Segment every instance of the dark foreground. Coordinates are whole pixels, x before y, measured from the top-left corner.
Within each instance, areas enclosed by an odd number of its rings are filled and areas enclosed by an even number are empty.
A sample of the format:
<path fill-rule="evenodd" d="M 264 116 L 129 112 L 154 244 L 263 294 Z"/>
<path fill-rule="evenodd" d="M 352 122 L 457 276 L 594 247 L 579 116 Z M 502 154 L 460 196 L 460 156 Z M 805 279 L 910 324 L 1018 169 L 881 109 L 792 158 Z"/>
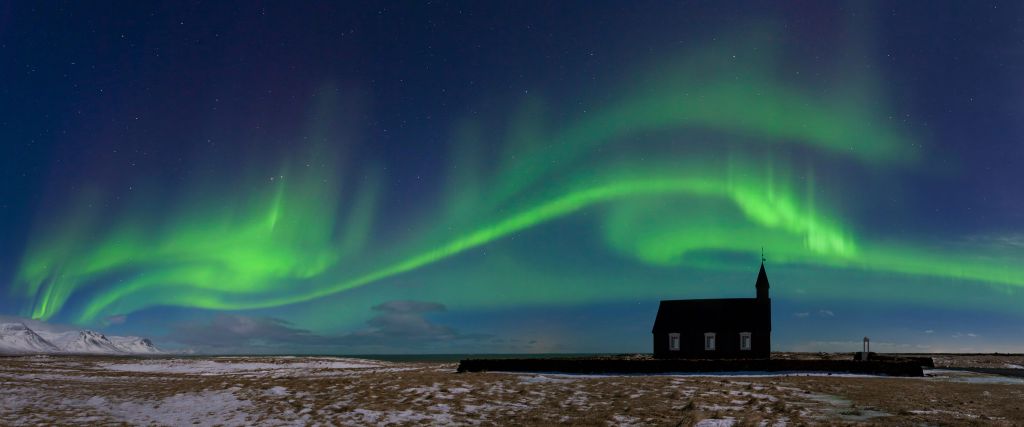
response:
<path fill-rule="evenodd" d="M 936 357 L 937 370 L 926 370 L 923 378 L 812 374 L 626 375 L 564 375 L 521 373 L 456 373 L 454 363 L 400 363 L 338 358 L 270 357 L 151 359 L 68 357 L 0 357 L 0 425 L 97 425 L 122 424 L 141 425 L 699 425 L 703 426 L 858 425 L 1024 425 L 1024 379 L 944 369 L 980 365 L 992 369 L 1024 369 L 1024 356 Z"/>
<path fill-rule="evenodd" d="M 922 362 L 915 360 L 893 358 L 881 361 L 831 360 L 812 359 L 808 360 L 790 359 L 733 359 L 711 360 L 607 358 L 577 357 L 573 358 L 525 358 L 469 359 L 460 361 L 457 372 L 485 372 L 492 371 L 515 372 L 548 372 L 578 374 L 655 374 L 688 373 L 755 372 L 777 373 L 782 372 L 845 373 L 913 377 L 923 377 Z M 932 366 L 931 359 L 926 365 Z"/>

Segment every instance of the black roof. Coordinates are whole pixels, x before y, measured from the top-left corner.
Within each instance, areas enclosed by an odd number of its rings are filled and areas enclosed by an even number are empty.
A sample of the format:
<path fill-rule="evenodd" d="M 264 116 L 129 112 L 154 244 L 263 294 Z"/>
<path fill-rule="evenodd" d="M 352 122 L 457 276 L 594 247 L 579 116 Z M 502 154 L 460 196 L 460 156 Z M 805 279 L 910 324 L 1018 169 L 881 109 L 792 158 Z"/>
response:
<path fill-rule="evenodd" d="M 729 298 L 719 299 L 664 300 L 660 302 L 659 308 L 652 332 L 679 332 L 702 328 L 709 332 L 717 330 L 729 330 L 748 329 L 758 326 L 760 322 L 770 322 L 770 307 L 765 300 L 759 300 L 755 298 Z"/>

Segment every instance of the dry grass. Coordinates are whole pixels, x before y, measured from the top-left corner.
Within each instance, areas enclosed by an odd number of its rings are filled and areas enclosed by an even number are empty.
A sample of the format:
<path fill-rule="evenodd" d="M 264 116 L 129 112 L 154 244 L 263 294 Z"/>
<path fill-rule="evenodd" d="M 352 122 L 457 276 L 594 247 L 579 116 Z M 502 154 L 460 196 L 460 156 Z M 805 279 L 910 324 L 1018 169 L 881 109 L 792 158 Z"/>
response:
<path fill-rule="evenodd" d="M 1024 425 L 1024 383 L 972 374 L 948 372 L 934 378 L 876 378 L 828 376 L 691 377 L 687 376 L 580 376 L 500 373 L 455 373 L 455 364 L 425 363 L 378 363 L 362 368 L 319 368 L 302 365 L 313 358 L 247 358 L 213 359 L 227 368 L 199 374 L 164 372 L 121 372 L 111 368 L 169 364 L 167 360 L 44 357 L 0 358 L 0 424 L 313 424 L 353 424 L 610 425 L 692 425 L 709 419 L 732 420 L 738 426 L 867 424 L 890 425 Z M 173 362 L 185 365 L 202 362 L 210 365 L 210 359 Z M 997 383 L 969 383 L 960 381 L 994 379 Z M 251 369 L 233 369 L 251 364 L 261 364 Z"/>

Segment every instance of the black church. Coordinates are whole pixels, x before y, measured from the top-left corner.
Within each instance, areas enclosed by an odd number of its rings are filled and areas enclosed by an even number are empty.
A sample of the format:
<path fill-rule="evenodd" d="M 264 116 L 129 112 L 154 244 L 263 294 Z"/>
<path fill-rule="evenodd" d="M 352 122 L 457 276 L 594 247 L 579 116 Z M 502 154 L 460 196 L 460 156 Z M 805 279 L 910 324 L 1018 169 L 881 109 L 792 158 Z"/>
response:
<path fill-rule="evenodd" d="M 689 300 L 661 300 L 652 332 L 655 358 L 687 358 L 694 359 L 745 358 L 768 359 L 770 352 L 771 315 L 771 301 L 768 293 L 769 285 L 763 259 L 756 281 L 756 298 L 705 299 Z"/>

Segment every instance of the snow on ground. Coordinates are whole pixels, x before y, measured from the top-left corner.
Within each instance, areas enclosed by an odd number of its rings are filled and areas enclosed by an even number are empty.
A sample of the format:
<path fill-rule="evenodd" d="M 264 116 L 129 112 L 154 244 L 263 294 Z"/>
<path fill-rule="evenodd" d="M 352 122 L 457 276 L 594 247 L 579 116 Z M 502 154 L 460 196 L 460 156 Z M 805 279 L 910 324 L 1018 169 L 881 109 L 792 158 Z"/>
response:
<path fill-rule="evenodd" d="M 926 378 L 945 381 L 975 384 L 1009 384 L 1013 385 L 1020 384 L 1024 384 L 1024 378 L 995 375 L 986 374 L 968 371 L 939 369 L 926 369 L 924 372 Z"/>
<path fill-rule="evenodd" d="M 288 394 L 288 388 L 281 386 L 274 386 L 267 390 L 264 394 L 275 396 L 284 396 Z"/>
<path fill-rule="evenodd" d="M 641 420 L 635 417 L 628 416 L 622 415 L 613 415 L 611 420 L 609 424 L 617 426 L 627 426 L 642 425 Z"/>
<path fill-rule="evenodd" d="M 426 413 L 410 410 L 378 411 L 367 409 L 356 409 L 346 414 L 344 418 L 347 424 L 370 425 L 405 425 L 426 422 L 438 425 L 451 424 L 452 420 L 450 415 L 446 413 Z"/>
<path fill-rule="evenodd" d="M 734 425 L 736 421 L 733 417 L 726 417 L 721 419 L 714 418 L 701 420 L 695 424 L 695 427 L 730 427 Z"/>
<path fill-rule="evenodd" d="M 197 393 L 181 393 L 158 399 L 129 399 L 99 396 L 76 396 L 71 389 L 66 393 L 53 393 L 34 387 L 4 384 L 0 399 L 0 424 L 110 424 L 111 420 L 132 425 L 194 425 L 204 426 L 223 425 L 247 425 L 245 409 L 252 406 L 250 402 L 236 397 L 232 390 L 208 391 Z M 56 422 L 52 414 L 69 414 L 63 422 Z"/>
<path fill-rule="evenodd" d="M 961 420 L 1006 420 L 1011 424 L 1024 425 L 1012 410 L 1024 396 L 1020 383 L 978 383 L 978 379 L 995 377 L 962 371 L 929 370 L 930 377 L 914 378 L 740 373 L 732 375 L 581 375 L 538 373 L 455 373 L 454 363 L 397 363 L 344 358 L 306 357 L 172 358 L 163 359 L 26 357 L 0 360 L 0 424 L 267 425 L 480 425 L 530 425 L 563 423 L 577 425 L 695 425 L 712 426 L 755 425 L 767 427 L 804 424 L 895 423 L 938 424 L 951 417 Z"/>
<path fill-rule="evenodd" d="M 567 383 L 575 381 L 575 379 L 541 375 L 534 376 L 519 376 L 519 382 L 523 384 L 540 383 Z"/>
<path fill-rule="evenodd" d="M 248 401 L 238 399 L 231 391 L 208 391 L 200 393 L 178 394 L 160 400 L 114 401 L 98 396 L 93 397 L 85 401 L 85 405 L 129 424 L 138 425 L 158 424 L 163 425 L 196 425 L 203 426 L 226 425 L 246 425 L 246 410 L 253 405 Z"/>
<path fill-rule="evenodd" d="M 213 375 L 259 373 L 264 373 L 287 370 L 299 370 L 303 371 L 322 370 L 367 369 L 384 367 L 387 363 L 360 359 L 324 359 L 316 360 L 287 358 L 273 359 L 273 363 L 244 361 L 232 358 L 216 358 L 214 359 L 158 359 L 142 361 L 135 363 L 112 363 L 100 364 L 103 368 L 115 371 L 148 373 Z"/>

